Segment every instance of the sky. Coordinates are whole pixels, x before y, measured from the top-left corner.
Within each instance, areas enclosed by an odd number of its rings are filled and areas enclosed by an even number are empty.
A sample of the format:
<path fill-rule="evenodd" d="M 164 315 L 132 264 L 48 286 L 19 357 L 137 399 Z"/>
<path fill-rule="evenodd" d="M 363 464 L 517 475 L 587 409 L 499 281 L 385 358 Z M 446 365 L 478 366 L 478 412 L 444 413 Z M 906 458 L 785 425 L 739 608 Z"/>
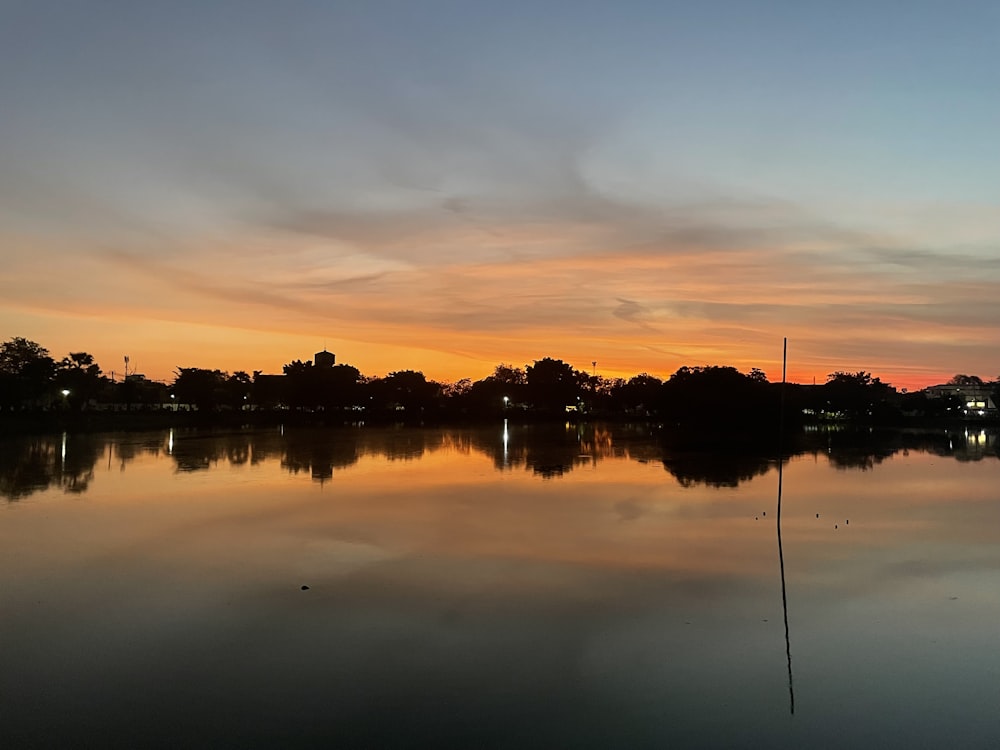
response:
<path fill-rule="evenodd" d="M 501 362 L 523 366 L 548 355 L 610 378 L 648 372 L 663 378 L 682 366 L 729 365 L 781 378 L 782 340 L 787 336 L 790 380 L 821 383 L 834 370 L 866 370 L 899 387 L 919 388 L 961 373 L 1000 377 L 1000 67 L 995 63 L 1000 4 L 993 2 L 592 1 L 510 0 L 495 2 L 176 0 L 172 2 L 3 0 L 0 15 L 0 341 L 24 335 L 61 357 L 70 351 L 91 351 L 105 370 L 121 372 L 123 355 L 150 378 L 171 380 L 177 366 L 279 372 L 283 364 L 326 348 L 370 376 L 410 368 L 442 381 L 485 377 Z"/>

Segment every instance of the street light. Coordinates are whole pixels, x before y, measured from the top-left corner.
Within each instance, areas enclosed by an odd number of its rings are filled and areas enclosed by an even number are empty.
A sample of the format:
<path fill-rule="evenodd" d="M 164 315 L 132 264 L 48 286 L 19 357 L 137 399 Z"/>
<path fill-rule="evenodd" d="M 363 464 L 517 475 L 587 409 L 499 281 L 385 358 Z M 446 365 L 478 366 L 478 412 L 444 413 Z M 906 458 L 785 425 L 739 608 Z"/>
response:
<path fill-rule="evenodd" d="M 62 389 L 61 391 L 61 395 L 65 398 L 69 396 L 71 392 L 69 389 Z"/>
<path fill-rule="evenodd" d="M 510 397 L 505 395 L 503 398 L 504 407 L 507 408 L 509 405 Z"/>

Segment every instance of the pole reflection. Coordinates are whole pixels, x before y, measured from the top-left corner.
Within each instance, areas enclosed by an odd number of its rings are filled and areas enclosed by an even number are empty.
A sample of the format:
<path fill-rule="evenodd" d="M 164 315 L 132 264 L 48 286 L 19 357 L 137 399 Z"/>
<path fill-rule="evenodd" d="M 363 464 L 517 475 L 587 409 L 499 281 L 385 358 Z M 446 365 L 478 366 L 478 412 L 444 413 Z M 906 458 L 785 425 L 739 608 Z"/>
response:
<path fill-rule="evenodd" d="M 787 366 L 787 336 L 783 341 L 783 356 L 779 424 L 778 455 L 778 475 L 776 525 L 779 559 L 779 564 L 785 638 L 790 714 L 794 715 L 794 692 L 788 617 L 787 595 L 781 528 L 784 452 L 785 389 Z"/>

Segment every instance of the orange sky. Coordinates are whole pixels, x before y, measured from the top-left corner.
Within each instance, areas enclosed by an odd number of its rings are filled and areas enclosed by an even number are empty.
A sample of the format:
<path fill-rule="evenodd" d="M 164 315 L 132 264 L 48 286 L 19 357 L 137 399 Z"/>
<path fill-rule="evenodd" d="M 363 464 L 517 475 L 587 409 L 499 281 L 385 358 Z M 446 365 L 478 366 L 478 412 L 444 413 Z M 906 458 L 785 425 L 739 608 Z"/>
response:
<path fill-rule="evenodd" d="M 505 238 L 452 226 L 408 241 L 422 263 L 386 259 L 379 242 L 359 237 L 350 248 L 330 239 L 275 232 L 140 247 L 84 247 L 66 240 L 7 235 L 0 239 L 9 262 L 0 277 L 5 338 L 20 335 L 36 340 L 58 357 L 72 350 L 91 351 L 105 370 L 121 373 L 123 354 L 149 378 L 169 380 L 177 366 L 279 372 L 282 364 L 326 348 L 368 376 L 414 368 L 437 380 L 482 379 L 500 362 L 524 365 L 545 356 L 561 358 L 580 369 L 624 377 L 646 371 L 664 378 L 683 365 L 729 364 L 744 371 L 760 366 L 772 380 L 780 379 L 782 336 L 789 338 L 789 380 L 822 383 L 833 370 L 868 370 L 899 387 L 918 388 L 966 371 L 991 379 L 1000 335 L 992 322 L 979 321 L 974 312 L 997 305 L 995 282 L 916 276 L 900 279 L 895 272 L 821 242 L 789 247 L 689 246 L 676 240 L 627 243 L 606 228 L 571 225 L 496 228 Z"/>

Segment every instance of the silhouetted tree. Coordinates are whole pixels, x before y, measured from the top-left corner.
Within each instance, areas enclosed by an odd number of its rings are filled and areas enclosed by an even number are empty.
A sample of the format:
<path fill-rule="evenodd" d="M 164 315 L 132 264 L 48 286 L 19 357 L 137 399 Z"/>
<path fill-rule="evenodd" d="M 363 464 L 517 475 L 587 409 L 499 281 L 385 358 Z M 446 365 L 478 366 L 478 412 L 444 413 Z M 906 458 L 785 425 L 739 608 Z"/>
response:
<path fill-rule="evenodd" d="M 450 402 L 458 402 L 466 398 L 472 389 L 473 384 L 470 378 L 463 378 L 453 383 L 443 384 L 442 389 L 442 395 Z"/>
<path fill-rule="evenodd" d="M 56 370 L 56 364 L 46 349 L 35 342 L 22 337 L 16 337 L 0 344 L 0 403 L 5 407 L 14 407 L 18 408 L 43 406 L 54 397 L 54 378 Z"/>
<path fill-rule="evenodd" d="M 226 379 L 224 387 L 225 399 L 225 403 L 233 409 L 241 409 L 250 402 L 253 386 L 253 381 L 250 375 L 244 371 L 236 371 Z"/>
<path fill-rule="evenodd" d="M 669 420 L 691 427 L 725 424 L 747 426 L 778 423 L 778 392 L 769 384 L 729 366 L 680 367 L 663 386 L 662 414 Z"/>
<path fill-rule="evenodd" d="M 472 383 L 456 400 L 465 412 L 481 416 L 494 416 L 513 408 L 524 401 L 526 376 L 523 370 L 512 365 L 502 363 L 496 366 L 492 374 L 481 380 Z"/>
<path fill-rule="evenodd" d="M 536 409 L 544 411 L 562 411 L 566 405 L 575 404 L 585 395 L 584 387 L 588 380 L 587 374 L 576 370 L 570 365 L 560 360 L 547 357 L 528 365 L 525 369 L 527 397 Z"/>
<path fill-rule="evenodd" d="M 979 376 L 963 374 L 955 374 L 947 383 L 951 385 L 964 386 L 980 386 L 984 384 L 983 380 Z"/>
<path fill-rule="evenodd" d="M 285 394 L 290 405 L 302 408 L 344 409 L 361 401 L 361 389 L 362 377 L 360 371 L 351 365 L 341 364 L 330 367 L 317 367 L 310 361 L 296 360 L 282 367 L 285 374 Z"/>
<path fill-rule="evenodd" d="M 880 379 L 863 370 L 854 373 L 838 371 L 828 375 L 828 381 L 823 387 L 822 394 L 826 401 L 826 412 L 838 412 L 849 418 L 858 418 L 863 419 L 884 417 L 890 407 L 888 399 L 893 390 L 890 385 L 882 383 Z"/>
<path fill-rule="evenodd" d="M 101 369 L 96 363 L 92 355 L 85 352 L 73 352 L 61 360 L 57 367 L 55 374 L 55 383 L 58 390 L 68 390 L 70 394 L 66 397 L 70 406 L 77 409 L 82 408 L 92 399 L 96 399 L 107 384 L 107 379 L 103 377 Z"/>
<path fill-rule="evenodd" d="M 630 412 L 647 413 L 658 407 L 662 399 L 663 389 L 663 383 L 661 379 L 647 373 L 641 373 L 623 382 L 615 388 L 614 394 L 617 403 L 625 410 Z"/>
<path fill-rule="evenodd" d="M 360 371 L 356 368 L 347 364 L 338 364 L 331 368 L 320 370 L 320 388 L 322 396 L 321 402 L 324 406 L 344 409 L 357 404 L 360 400 L 360 386 L 362 379 Z"/>
<path fill-rule="evenodd" d="M 317 406 L 321 400 L 320 396 L 318 379 L 314 374 L 314 367 L 312 361 L 295 360 L 283 366 L 283 372 L 285 376 L 285 396 L 290 406 L 302 408 L 306 407 L 311 408 Z"/>
<path fill-rule="evenodd" d="M 510 387 L 516 387 L 523 386 L 527 381 L 526 372 L 522 369 L 510 364 L 500 363 L 495 367 L 494 372 L 486 379 L 493 382 Z"/>
<path fill-rule="evenodd" d="M 177 400 L 182 403 L 194 404 L 201 411 L 212 411 L 219 405 L 226 402 L 227 390 L 227 375 L 224 371 L 190 367 L 188 368 L 179 367 L 172 388 Z"/>
<path fill-rule="evenodd" d="M 428 381 L 422 372 L 409 370 L 391 372 L 381 381 L 380 387 L 376 389 L 380 396 L 381 406 L 385 408 L 394 409 L 400 407 L 411 416 L 427 410 L 433 408 L 435 400 L 441 393 L 441 386 L 436 382 Z"/>

